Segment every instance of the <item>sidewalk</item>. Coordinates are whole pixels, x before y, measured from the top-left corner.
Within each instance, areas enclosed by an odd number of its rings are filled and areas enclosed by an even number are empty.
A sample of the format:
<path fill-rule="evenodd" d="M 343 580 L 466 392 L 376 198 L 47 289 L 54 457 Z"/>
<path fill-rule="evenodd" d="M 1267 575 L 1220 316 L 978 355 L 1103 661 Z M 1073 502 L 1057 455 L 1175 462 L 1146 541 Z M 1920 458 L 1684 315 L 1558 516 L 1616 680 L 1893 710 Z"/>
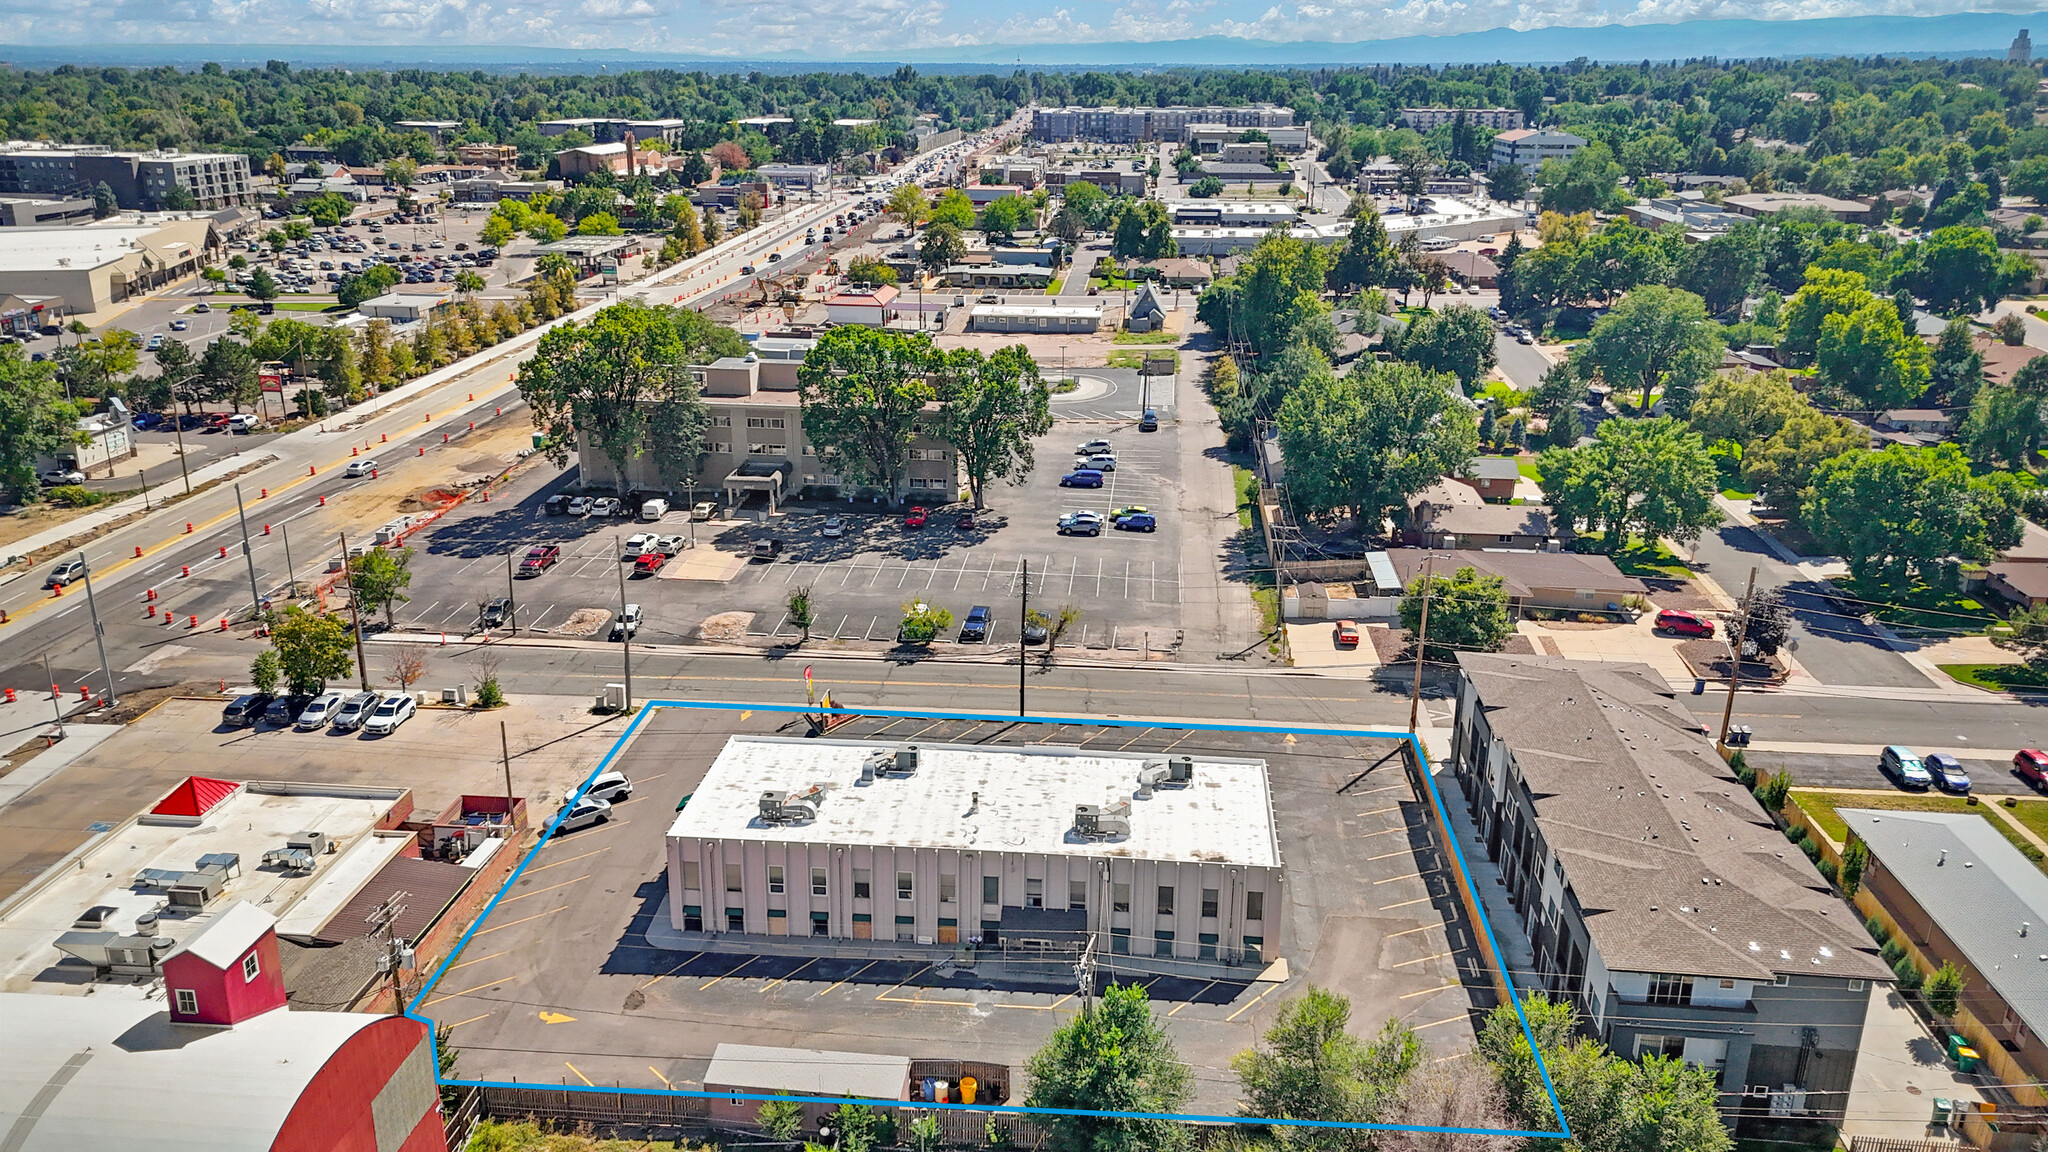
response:
<path fill-rule="evenodd" d="M 40 549 L 76 536 L 92 532 L 132 514 L 145 511 L 145 499 L 139 494 L 114 504 L 105 506 L 9 545 L 9 552 L 0 565 L 10 565 Z M 264 466 L 278 459 L 277 453 L 266 450 L 252 456 L 232 455 L 192 472 L 190 477 L 194 491 L 203 485 L 243 469 Z M 148 510 L 164 509 L 163 488 L 159 486 L 157 495 L 148 500 Z M 0 577 L 0 586 L 29 573 L 25 570 Z M 182 495 L 181 487 L 172 495 Z"/>
<path fill-rule="evenodd" d="M 1464 803 L 1448 773 L 1440 769 L 1433 774 L 1469 874 L 1470 883 L 1477 894 L 1508 975 L 1518 993 L 1542 990 L 1525 920 L 1512 906 L 1499 867 L 1492 861 Z M 1444 763 L 1432 753 L 1432 764 Z"/>

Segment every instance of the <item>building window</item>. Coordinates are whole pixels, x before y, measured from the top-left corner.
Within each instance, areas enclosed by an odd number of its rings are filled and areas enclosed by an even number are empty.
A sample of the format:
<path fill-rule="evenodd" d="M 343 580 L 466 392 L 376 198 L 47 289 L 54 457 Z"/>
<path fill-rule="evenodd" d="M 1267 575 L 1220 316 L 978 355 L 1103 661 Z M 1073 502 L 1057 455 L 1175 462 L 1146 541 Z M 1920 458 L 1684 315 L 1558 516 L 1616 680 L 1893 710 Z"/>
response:
<path fill-rule="evenodd" d="M 1132 892 L 1132 886 L 1128 883 L 1112 883 L 1112 912 L 1127 913 L 1131 912 Z"/>
<path fill-rule="evenodd" d="M 1156 912 L 1160 915 L 1171 915 L 1174 911 L 1174 887 L 1167 885 L 1158 885 L 1157 890 Z"/>
<path fill-rule="evenodd" d="M 1219 890 L 1212 888 L 1203 888 L 1202 893 L 1201 914 L 1202 918 L 1216 918 L 1219 914 Z"/>
<path fill-rule="evenodd" d="M 1848 983 L 1848 990 L 1852 992 L 1860 991 L 1864 991 L 1866 987 L 1866 982 L 1862 980 L 1853 980 Z"/>
<path fill-rule="evenodd" d="M 1647 1056 L 1660 1056 L 1675 1059 L 1682 1058 L 1686 1039 L 1682 1036 L 1638 1034 L 1636 1038 L 1635 1051 L 1635 1059 L 1640 1060 Z"/>
<path fill-rule="evenodd" d="M 898 900 L 911 900 L 914 895 L 914 888 L 913 873 L 908 871 L 898 871 L 896 881 L 896 896 Z"/>
<path fill-rule="evenodd" d="M 193 989 L 175 989 L 177 1011 L 182 1014 L 195 1014 L 198 1009 L 196 993 Z"/>
<path fill-rule="evenodd" d="M 694 861 L 685 861 L 683 865 L 683 887 L 687 890 L 701 890 L 701 874 L 700 865 Z"/>
<path fill-rule="evenodd" d="M 1169 958 L 1173 956 L 1174 932 L 1161 930 L 1155 932 L 1155 956 Z"/>
<path fill-rule="evenodd" d="M 1069 910 L 1085 910 L 1087 906 L 1087 882 L 1083 880 L 1069 880 L 1069 894 L 1067 906 Z"/>
<path fill-rule="evenodd" d="M 727 927 L 728 932 L 744 932 L 744 909 L 728 907 L 726 911 Z"/>
<path fill-rule="evenodd" d="M 749 455 L 787 455 L 787 446 L 781 443 L 751 442 L 748 447 Z"/>
<path fill-rule="evenodd" d="M 1719 981 L 1719 987 L 1724 990 L 1731 990 L 1735 988 L 1736 983 L 1734 979 L 1730 978 L 1721 978 Z"/>
<path fill-rule="evenodd" d="M 1026 878 L 1026 890 L 1024 906 L 1028 908 L 1044 908 L 1044 881 L 1040 879 L 1034 879 Z"/>
<path fill-rule="evenodd" d="M 957 876 L 953 874 L 940 874 L 939 879 L 939 899 L 941 903 L 957 903 Z"/>
<path fill-rule="evenodd" d="M 785 870 L 783 866 L 768 866 L 768 886 L 771 894 L 783 894 L 786 890 L 786 883 Z"/>
<path fill-rule="evenodd" d="M 1784 987 L 1789 986 L 1789 974 L 1779 973 L 1774 976 L 1773 985 L 1779 987 Z"/>
<path fill-rule="evenodd" d="M 684 906 L 684 932 L 700 932 L 704 930 L 701 905 L 688 904 Z"/>
<path fill-rule="evenodd" d="M 987 905 L 995 905 L 1000 903 L 1000 878 L 995 876 L 983 876 L 982 881 L 982 902 Z"/>
<path fill-rule="evenodd" d="M 1218 960 L 1218 946 L 1220 938 L 1218 934 L 1212 933 L 1199 933 L 1198 938 L 1198 959 L 1209 960 Z"/>
<path fill-rule="evenodd" d="M 827 871 L 823 868 L 812 868 L 811 873 L 811 895 L 822 897 L 828 895 Z"/>
<path fill-rule="evenodd" d="M 1263 921 L 1263 892 L 1252 891 L 1246 893 L 1245 918 L 1252 921 Z"/>
<path fill-rule="evenodd" d="M 707 445 L 707 453 L 715 455 L 723 455 L 731 453 L 730 441 L 709 441 Z"/>
<path fill-rule="evenodd" d="M 779 417 L 748 417 L 746 421 L 746 427 L 753 429 L 782 429 L 786 428 L 785 418 Z"/>
<path fill-rule="evenodd" d="M 1650 979 L 1647 1001 L 1652 1004 L 1669 1005 L 1689 1005 L 1692 999 L 1693 979 L 1689 976 L 1654 974 Z"/>
<path fill-rule="evenodd" d="M 259 956 L 253 952 L 245 957 L 242 963 L 242 973 L 245 983 L 252 982 L 260 972 Z"/>
<path fill-rule="evenodd" d="M 810 914 L 812 919 L 811 928 L 811 935 L 820 937 L 828 935 L 829 929 L 829 912 L 815 911 Z"/>
<path fill-rule="evenodd" d="M 854 899 L 871 899 L 872 877 L 871 869 L 855 869 L 853 875 Z"/>
<path fill-rule="evenodd" d="M 730 893 L 737 893 L 743 890 L 743 870 L 741 864 L 729 863 L 725 865 L 725 890 Z"/>
<path fill-rule="evenodd" d="M 1111 945 L 1113 954 L 1130 954 L 1130 930 L 1126 928 L 1111 928 Z"/>

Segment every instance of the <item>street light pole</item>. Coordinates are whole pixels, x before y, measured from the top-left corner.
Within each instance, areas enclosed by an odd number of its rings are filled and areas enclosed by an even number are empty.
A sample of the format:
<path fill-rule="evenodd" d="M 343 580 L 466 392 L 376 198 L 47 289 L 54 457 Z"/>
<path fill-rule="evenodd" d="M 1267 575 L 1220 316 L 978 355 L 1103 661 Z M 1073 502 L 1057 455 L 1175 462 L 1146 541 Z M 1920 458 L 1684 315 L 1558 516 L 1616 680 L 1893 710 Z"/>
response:
<path fill-rule="evenodd" d="M 513 552 L 509 550 L 506 556 L 506 571 L 508 586 L 508 612 L 507 624 L 510 632 L 516 635 L 516 595 L 514 581 L 514 569 Z"/>
<path fill-rule="evenodd" d="M 262 612 L 262 600 L 253 563 L 253 550 L 250 543 L 240 484 L 235 485 L 242 540 L 242 549 L 246 562 L 252 596 L 252 610 L 259 618 Z"/>
<path fill-rule="evenodd" d="M 626 615 L 627 609 L 624 565 L 617 565 L 621 603 L 621 628 L 624 678 L 624 710 L 631 711 L 631 674 L 630 651 L 632 636 L 632 628 Z M 615 555 L 623 553 L 623 542 L 615 533 Z"/>
<path fill-rule="evenodd" d="M 174 381 L 170 386 L 172 405 L 172 416 L 177 446 L 177 453 L 186 495 L 190 495 L 192 491 L 186 461 L 185 448 L 182 437 L 182 413 L 178 412 L 179 400 L 176 393 L 176 385 Z"/>
<path fill-rule="evenodd" d="M 287 560 L 287 588 L 286 592 L 288 600 L 295 598 L 296 592 L 295 567 L 289 546 L 288 527 L 280 525 L 280 529 L 283 545 Z"/>
<path fill-rule="evenodd" d="M 353 565 L 349 556 L 345 533 L 341 533 L 340 540 L 345 575 L 349 577 L 349 606 L 352 630 L 354 634 L 361 690 L 365 692 L 370 691 L 362 635 L 362 630 L 357 603 L 357 593 L 353 583 Z"/>
<path fill-rule="evenodd" d="M 1408 730 L 1411 734 L 1417 731 L 1419 715 L 1419 703 L 1430 605 L 1433 591 L 1433 555 L 1427 559 L 1422 583 L 1423 593 L 1419 624 Z"/>
<path fill-rule="evenodd" d="M 59 739 L 64 737 L 64 715 L 61 694 L 50 665 L 49 657 L 46 651 L 43 656 L 46 678 L 51 683 L 53 708 L 55 715 L 55 722 L 56 732 Z"/>
<path fill-rule="evenodd" d="M 1020 620 L 1018 702 L 1018 715 L 1021 720 L 1026 714 L 1026 666 L 1028 651 L 1024 630 L 1028 627 L 1029 615 L 1028 601 L 1029 581 L 1028 558 L 1021 560 L 1022 566 L 1022 581 L 1020 589 Z"/>
<path fill-rule="evenodd" d="M 1734 637 L 1734 644 L 1731 656 L 1731 671 L 1728 683 L 1723 715 L 1717 744 L 1719 748 L 1725 751 L 1740 672 L 1743 638 L 1748 621 L 1748 611 L 1753 594 L 1756 568 L 1752 566 L 1749 576 Z"/>
<path fill-rule="evenodd" d="M 95 640 L 106 683 L 107 705 L 111 706 L 117 703 L 113 680 L 104 643 L 104 627 L 97 614 L 89 565 L 85 565 L 85 557 L 82 549 L 79 554 Z"/>

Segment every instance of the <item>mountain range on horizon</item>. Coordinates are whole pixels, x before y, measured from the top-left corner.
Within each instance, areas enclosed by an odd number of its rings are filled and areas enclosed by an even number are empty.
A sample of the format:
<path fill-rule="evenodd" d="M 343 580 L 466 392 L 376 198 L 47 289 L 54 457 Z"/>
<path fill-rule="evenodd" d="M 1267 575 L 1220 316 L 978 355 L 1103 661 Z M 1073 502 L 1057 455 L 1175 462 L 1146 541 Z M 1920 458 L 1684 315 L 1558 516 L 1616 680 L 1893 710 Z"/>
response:
<path fill-rule="evenodd" d="M 1584 27 L 1510 28 L 1350 42 L 1254 40 L 1215 35 L 1187 39 L 1069 44 L 1043 43 L 937 47 L 824 57 L 798 52 L 722 57 L 616 49 L 570 49 L 509 45 L 315 45 L 196 43 L 15 45 L 3 50 L 8 67 L 45 68 L 61 65 L 196 67 L 209 61 L 236 68 L 281 59 L 297 66 L 364 68 L 471 68 L 557 72 L 619 71 L 646 68 L 684 68 L 714 71 L 873 70 L 907 63 L 953 70 L 981 67 L 1090 68 L 1199 66 L 1271 68 L 1383 64 L 1559 63 L 1582 58 L 1596 61 L 1673 60 L 1712 57 L 1726 60 L 1818 56 L 2002 56 L 2014 36 L 2048 13 L 1960 13 L 1920 17 L 1875 15 L 1788 20 L 1721 19 L 1662 24 L 1613 24 Z"/>

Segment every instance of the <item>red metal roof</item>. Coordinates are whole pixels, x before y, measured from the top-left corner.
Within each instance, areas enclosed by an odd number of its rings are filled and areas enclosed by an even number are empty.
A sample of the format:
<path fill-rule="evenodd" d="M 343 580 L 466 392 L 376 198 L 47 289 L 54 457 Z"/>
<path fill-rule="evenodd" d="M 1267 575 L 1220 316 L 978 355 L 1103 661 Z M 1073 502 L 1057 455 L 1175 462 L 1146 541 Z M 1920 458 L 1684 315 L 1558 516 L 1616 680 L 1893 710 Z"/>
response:
<path fill-rule="evenodd" d="M 170 792 L 150 811 L 157 815 L 199 817 L 230 796 L 241 786 L 237 782 L 195 776 L 189 777 Z"/>

